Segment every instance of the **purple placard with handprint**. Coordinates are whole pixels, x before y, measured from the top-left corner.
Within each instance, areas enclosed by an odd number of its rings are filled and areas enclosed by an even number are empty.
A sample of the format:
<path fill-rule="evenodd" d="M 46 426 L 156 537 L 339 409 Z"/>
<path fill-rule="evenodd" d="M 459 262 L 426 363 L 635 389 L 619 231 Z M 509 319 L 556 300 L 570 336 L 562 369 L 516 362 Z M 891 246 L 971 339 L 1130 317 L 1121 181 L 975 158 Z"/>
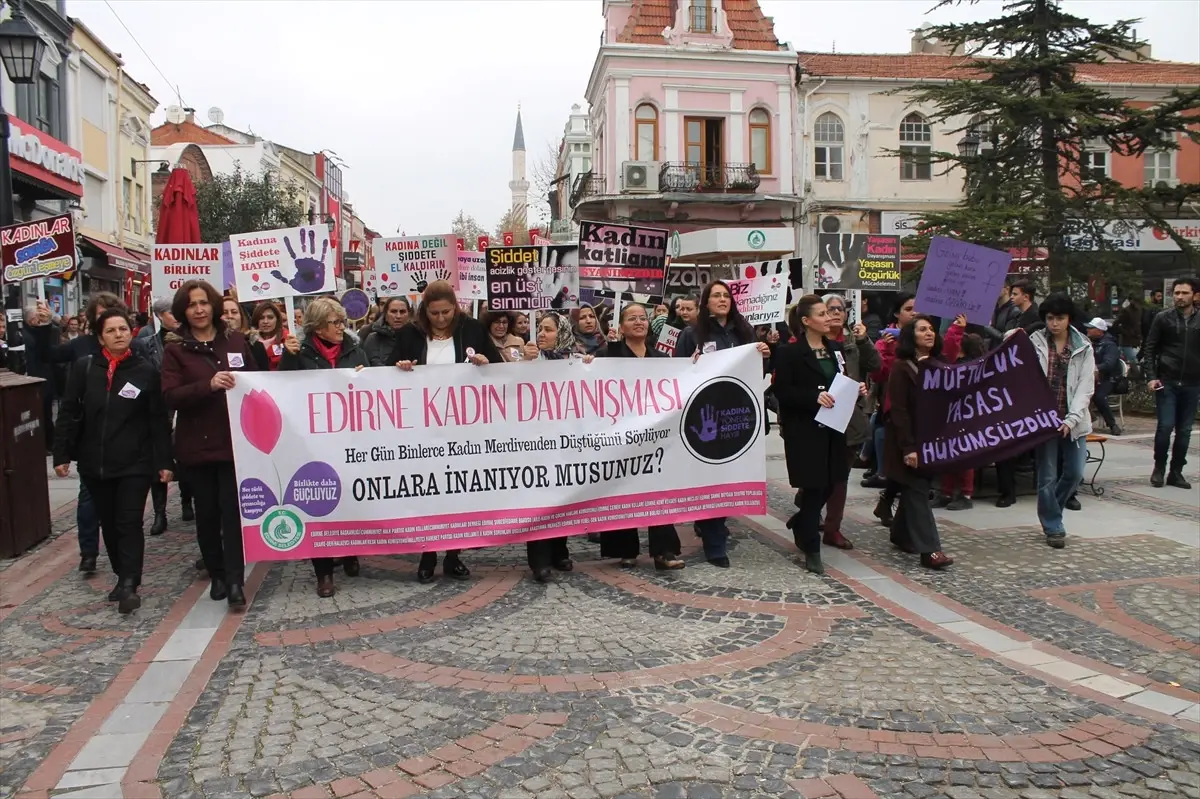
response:
<path fill-rule="evenodd" d="M 314 225 L 236 235 L 229 237 L 235 282 L 240 300 L 245 302 L 331 292 L 335 290 L 334 249 L 331 245 L 328 226 Z"/>
<path fill-rule="evenodd" d="M 453 283 L 457 280 L 458 264 L 458 253 L 455 237 L 449 234 L 410 237 L 380 238 L 372 241 L 376 291 L 378 297 L 420 295 L 430 283 L 443 280 Z"/>

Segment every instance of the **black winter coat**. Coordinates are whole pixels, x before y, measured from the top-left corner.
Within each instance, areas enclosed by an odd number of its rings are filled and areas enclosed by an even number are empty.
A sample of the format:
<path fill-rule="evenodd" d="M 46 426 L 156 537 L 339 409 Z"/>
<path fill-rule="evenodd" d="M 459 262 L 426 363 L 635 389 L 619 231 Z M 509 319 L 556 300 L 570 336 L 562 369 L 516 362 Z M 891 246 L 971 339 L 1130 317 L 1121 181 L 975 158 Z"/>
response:
<path fill-rule="evenodd" d="M 117 366 L 110 389 L 107 384 L 107 359 L 102 355 L 81 358 L 72 365 L 65 394 L 60 404 L 53 456 L 55 466 L 75 461 L 81 477 L 96 479 L 143 476 L 155 479 L 159 470 L 173 470 L 170 442 L 170 418 L 162 396 L 159 371 L 150 362 L 132 354 Z"/>
<path fill-rule="evenodd" d="M 622 339 L 621 341 L 609 342 L 607 347 L 595 354 L 597 358 L 603 357 L 612 358 L 618 357 L 627 358 L 633 358 L 642 357 L 635 354 Z M 646 358 L 663 358 L 670 357 L 656 349 L 647 338 L 646 347 Z"/>
<path fill-rule="evenodd" d="M 372 366 L 394 365 L 395 361 L 388 363 L 387 359 L 396 346 L 398 330 L 393 329 L 387 322 L 383 314 L 371 325 L 362 345 Z"/>
<path fill-rule="evenodd" d="M 285 349 L 280 359 L 278 371 L 310 370 L 315 369 L 329 369 L 333 368 L 330 364 L 316 349 L 307 336 L 300 346 L 299 352 L 295 356 Z M 337 368 L 353 368 L 370 366 L 367 354 L 363 347 L 348 335 L 344 336 L 337 362 Z"/>
<path fill-rule="evenodd" d="M 1188 386 L 1200 384 L 1200 313 L 1193 311 L 1187 318 L 1175 308 L 1157 314 L 1142 347 L 1143 373 L 1147 380 L 1176 381 Z"/>
<path fill-rule="evenodd" d="M 467 359 L 467 349 L 471 349 L 476 354 L 483 354 L 490 363 L 502 363 L 503 359 L 487 331 L 481 323 L 472 318 L 460 315 L 453 335 L 456 363 L 464 363 Z M 396 343 L 386 363 L 393 364 L 403 360 L 413 361 L 418 365 L 424 365 L 426 361 L 428 341 L 424 331 L 415 324 L 409 324 L 397 331 Z"/>
<path fill-rule="evenodd" d="M 815 422 L 819 406 L 817 399 L 820 393 L 828 390 L 831 381 L 827 379 L 811 347 L 804 337 L 796 341 L 781 345 L 775 350 L 773 390 L 779 405 L 779 420 L 790 484 L 793 488 L 825 489 L 847 480 L 849 473 L 848 449 L 845 434 Z M 826 340 L 825 345 L 838 372 L 845 373 L 841 362 L 842 348 L 839 343 Z"/>

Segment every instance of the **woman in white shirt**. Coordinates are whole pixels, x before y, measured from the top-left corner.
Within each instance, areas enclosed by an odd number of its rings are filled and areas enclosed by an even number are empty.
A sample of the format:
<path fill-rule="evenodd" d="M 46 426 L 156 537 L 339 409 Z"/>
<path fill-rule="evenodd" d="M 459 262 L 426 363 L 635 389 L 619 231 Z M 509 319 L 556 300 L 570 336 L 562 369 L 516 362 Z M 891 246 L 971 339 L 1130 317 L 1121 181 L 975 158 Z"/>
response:
<path fill-rule="evenodd" d="M 448 365 L 467 362 L 479 365 L 502 362 L 502 358 L 484 326 L 461 311 L 452 285 L 445 281 L 435 281 L 425 289 L 413 323 L 397 331 L 396 343 L 388 360 L 407 372 L 417 365 Z M 467 580 L 471 573 L 460 559 L 458 550 L 449 550 L 443 562 L 443 574 L 453 579 Z M 423 552 L 416 577 L 425 584 L 434 580 L 438 560 L 436 552 Z"/>

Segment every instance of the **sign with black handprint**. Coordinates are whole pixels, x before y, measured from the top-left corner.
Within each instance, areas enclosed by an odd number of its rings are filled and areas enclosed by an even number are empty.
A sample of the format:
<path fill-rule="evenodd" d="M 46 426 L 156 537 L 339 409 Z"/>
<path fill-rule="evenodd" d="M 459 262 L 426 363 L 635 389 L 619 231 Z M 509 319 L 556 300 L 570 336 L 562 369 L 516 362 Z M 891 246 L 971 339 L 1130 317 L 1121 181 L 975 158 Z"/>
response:
<path fill-rule="evenodd" d="M 374 268 L 377 278 L 377 292 L 379 296 L 405 296 L 423 293 L 430 283 L 437 281 L 449 281 L 457 290 L 458 268 L 458 252 L 456 238 L 450 234 L 427 236 L 383 238 L 373 240 Z"/>
<path fill-rule="evenodd" d="M 723 464 L 737 459 L 751 448 L 763 428 L 759 398 L 743 381 L 730 377 L 719 377 L 706 382 L 694 391 L 685 405 L 680 434 L 688 449 L 698 459 L 709 464 Z"/>
<path fill-rule="evenodd" d="M 487 297 L 490 309 L 530 312 L 548 310 L 567 310 L 579 306 L 580 299 L 578 258 L 576 245 L 556 245 L 547 247 L 522 246 L 514 247 L 489 247 L 486 251 L 486 271 Z"/>
<path fill-rule="evenodd" d="M 328 227 L 318 225 L 258 232 L 231 236 L 230 241 L 236 288 L 241 299 L 251 301 L 333 292 L 335 288 L 334 250 L 330 245 Z"/>
<path fill-rule="evenodd" d="M 895 236 L 871 234 L 830 234 L 820 233 L 818 237 L 818 256 L 815 287 L 818 291 L 867 289 L 899 291 L 901 281 L 900 249 L 899 237 Z"/>

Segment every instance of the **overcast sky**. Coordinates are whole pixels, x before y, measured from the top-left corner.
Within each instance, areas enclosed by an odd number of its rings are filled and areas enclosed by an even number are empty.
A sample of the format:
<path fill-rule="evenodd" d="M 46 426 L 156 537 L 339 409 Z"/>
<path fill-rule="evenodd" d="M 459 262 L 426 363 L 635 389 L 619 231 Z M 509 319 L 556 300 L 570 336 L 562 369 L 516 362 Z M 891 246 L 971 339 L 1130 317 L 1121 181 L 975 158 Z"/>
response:
<path fill-rule="evenodd" d="M 210 108 L 221 108 L 225 123 L 306 152 L 330 148 L 346 160 L 345 188 L 366 225 L 388 235 L 401 228 L 410 235 L 444 233 L 461 207 L 490 231 L 509 205 L 512 137 L 517 105 L 521 104 L 530 168 L 562 134 L 572 103 L 581 103 L 602 31 L 601 0 L 298 0 L 172 0 L 69 0 L 68 9 L 125 59 L 129 73 L 152 89 L 161 106 L 154 121 L 163 121 L 162 108 L 179 102 L 195 108 L 202 124 Z M 912 30 L 927 19 L 934 22 L 989 18 L 1001 8 L 997 0 L 926 15 L 934 0 L 760 0 L 765 13 L 774 17 L 777 37 L 799 50 L 851 52 L 907 52 Z M 1139 15 L 1138 35 L 1152 43 L 1154 58 L 1200 62 L 1200 3 L 1195 0 L 1065 0 L 1068 11 L 1103 22 Z"/>

